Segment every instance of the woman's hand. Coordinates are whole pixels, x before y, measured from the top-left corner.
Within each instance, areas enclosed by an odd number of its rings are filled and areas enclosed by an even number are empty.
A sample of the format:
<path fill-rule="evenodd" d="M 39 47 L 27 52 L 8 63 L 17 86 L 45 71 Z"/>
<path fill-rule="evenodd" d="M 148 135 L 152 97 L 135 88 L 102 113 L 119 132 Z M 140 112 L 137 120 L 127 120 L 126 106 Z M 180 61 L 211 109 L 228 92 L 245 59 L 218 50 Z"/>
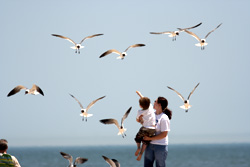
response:
<path fill-rule="evenodd" d="M 151 140 L 151 137 L 146 136 L 142 139 L 147 140 Z"/>

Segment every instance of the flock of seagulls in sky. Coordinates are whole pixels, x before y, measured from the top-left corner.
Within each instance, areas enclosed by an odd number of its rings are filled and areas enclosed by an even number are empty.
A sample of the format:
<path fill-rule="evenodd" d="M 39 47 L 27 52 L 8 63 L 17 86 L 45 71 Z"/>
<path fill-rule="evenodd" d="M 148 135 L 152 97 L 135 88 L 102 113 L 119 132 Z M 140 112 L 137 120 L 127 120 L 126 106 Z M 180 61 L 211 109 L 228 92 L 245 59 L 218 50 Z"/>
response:
<path fill-rule="evenodd" d="M 150 34 L 168 34 L 172 39 L 172 41 L 176 41 L 176 36 L 179 36 L 180 32 L 185 32 L 193 37 L 199 41 L 199 43 L 194 45 L 201 47 L 201 50 L 204 50 L 207 44 L 206 40 L 208 36 L 222 25 L 222 23 L 220 24 L 214 29 L 207 34 L 203 39 L 199 38 L 196 34 L 189 30 L 199 27 L 202 23 L 200 23 L 194 26 L 186 28 L 176 28 L 179 30 L 175 31 L 154 32 L 150 32 Z M 100 122 L 106 125 L 113 124 L 118 128 L 118 135 L 120 135 L 124 138 L 126 136 L 125 131 L 126 133 L 126 128 L 124 128 L 124 121 L 128 116 L 132 108 L 131 106 L 125 113 L 122 118 L 120 125 L 117 120 L 113 118 L 105 119 L 100 120 Z M 25 90 L 25 94 L 40 95 L 45 96 L 42 90 L 38 85 L 33 84 L 32 88 L 29 89 L 24 86 L 20 85 L 16 86 L 15 88 L 10 91 L 7 97 L 14 95 L 19 92 L 23 89 Z M 74 98 L 79 105 L 80 105 L 82 121 L 87 121 L 87 118 L 94 115 L 88 113 L 89 109 L 98 101 L 106 97 L 107 96 L 103 96 L 94 100 L 85 108 L 83 106 L 77 98 L 71 94 L 68 94 L 73 98 Z M 115 49 L 108 50 L 98 57 L 101 58 L 106 56 L 112 53 L 114 53 L 118 55 L 117 59 L 123 60 L 127 55 L 127 51 L 132 48 L 143 47 L 147 45 L 143 44 L 135 44 L 130 46 L 125 50 L 121 52 Z M 105 34 L 96 34 L 83 38 L 78 44 L 71 39 L 67 37 L 61 35 L 53 34 L 50 35 L 64 39 L 65 39 L 74 44 L 75 45 L 70 48 L 75 49 L 75 53 L 80 54 L 80 49 L 85 47 L 81 44 L 87 39 L 103 35 Z M 74 167 L 79 164 L 82 164 L 89 159 L 77 157 L 73 163 L 73 156 L 63 152 L 59 152 L 63 157 L 69 161 L 69 167 Z M 187 113 L 191 106 L 189 102 L 191 96 L 199 85 L 199 82 L 190 93 L 186 100 L 179 92 L 172 88 L 168 86 L 169 89 L 174 91 L 183 100 L 184 104 L 180 108 L 184 109 Z M 114 159 L 110 159 L 104 156 L 102 156 L 107 163 L 112 167 L 121 167 L 118 161 Z"/>

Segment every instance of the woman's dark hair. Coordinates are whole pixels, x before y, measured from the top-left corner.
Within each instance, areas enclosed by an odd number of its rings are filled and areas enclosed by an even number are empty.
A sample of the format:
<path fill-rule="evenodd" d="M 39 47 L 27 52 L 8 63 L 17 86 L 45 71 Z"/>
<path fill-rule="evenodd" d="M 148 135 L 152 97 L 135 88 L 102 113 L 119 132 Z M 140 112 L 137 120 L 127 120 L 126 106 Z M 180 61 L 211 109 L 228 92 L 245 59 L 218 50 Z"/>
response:
<path fill-rule="evenodd" d="M 169 108 L 168 110 L 168 100 L 165 98 L 160 96 L 159 98 L 158 96 L 157 103 L 161 104 L 161 105 L 163 112 L 169 117 L 170 121 L 172 117 L 172 112 Z"/>

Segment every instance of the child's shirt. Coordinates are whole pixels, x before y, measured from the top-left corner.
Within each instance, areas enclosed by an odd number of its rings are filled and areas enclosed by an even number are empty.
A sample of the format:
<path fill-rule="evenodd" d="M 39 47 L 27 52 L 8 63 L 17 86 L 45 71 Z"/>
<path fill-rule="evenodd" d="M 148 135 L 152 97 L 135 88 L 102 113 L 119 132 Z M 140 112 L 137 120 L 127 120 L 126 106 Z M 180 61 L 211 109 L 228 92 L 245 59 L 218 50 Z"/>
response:
<path fill-rule="evenodd" d="M 139 115 L 143 115 L 143 122 L 142 126 L 146 128 L 155 129 L 155 123 L 156 125 L 155 116 L 155 112 L 153 108 L 152 104 L 150 104 L 149 108 L 145 110 L 138 110 L 137 117 L 136 117 L 137 119 L 141 116 Z"/>

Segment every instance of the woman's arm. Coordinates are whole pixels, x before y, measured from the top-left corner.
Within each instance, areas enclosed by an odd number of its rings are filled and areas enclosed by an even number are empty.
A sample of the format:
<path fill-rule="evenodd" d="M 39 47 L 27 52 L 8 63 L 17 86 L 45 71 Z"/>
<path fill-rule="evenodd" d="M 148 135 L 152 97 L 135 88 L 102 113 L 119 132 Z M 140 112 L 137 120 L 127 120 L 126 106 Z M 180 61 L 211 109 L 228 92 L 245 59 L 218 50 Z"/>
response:
<path fill-rule="evenodd" d="M 162 132 L 159 134 L 155 136 L 151 137 L 146 136 L 142 139 L 147 140 L 158 140 L 162 139 L 166 137 L 168 133 L 168 131 L 163 131 L 165 132 Z"/>

